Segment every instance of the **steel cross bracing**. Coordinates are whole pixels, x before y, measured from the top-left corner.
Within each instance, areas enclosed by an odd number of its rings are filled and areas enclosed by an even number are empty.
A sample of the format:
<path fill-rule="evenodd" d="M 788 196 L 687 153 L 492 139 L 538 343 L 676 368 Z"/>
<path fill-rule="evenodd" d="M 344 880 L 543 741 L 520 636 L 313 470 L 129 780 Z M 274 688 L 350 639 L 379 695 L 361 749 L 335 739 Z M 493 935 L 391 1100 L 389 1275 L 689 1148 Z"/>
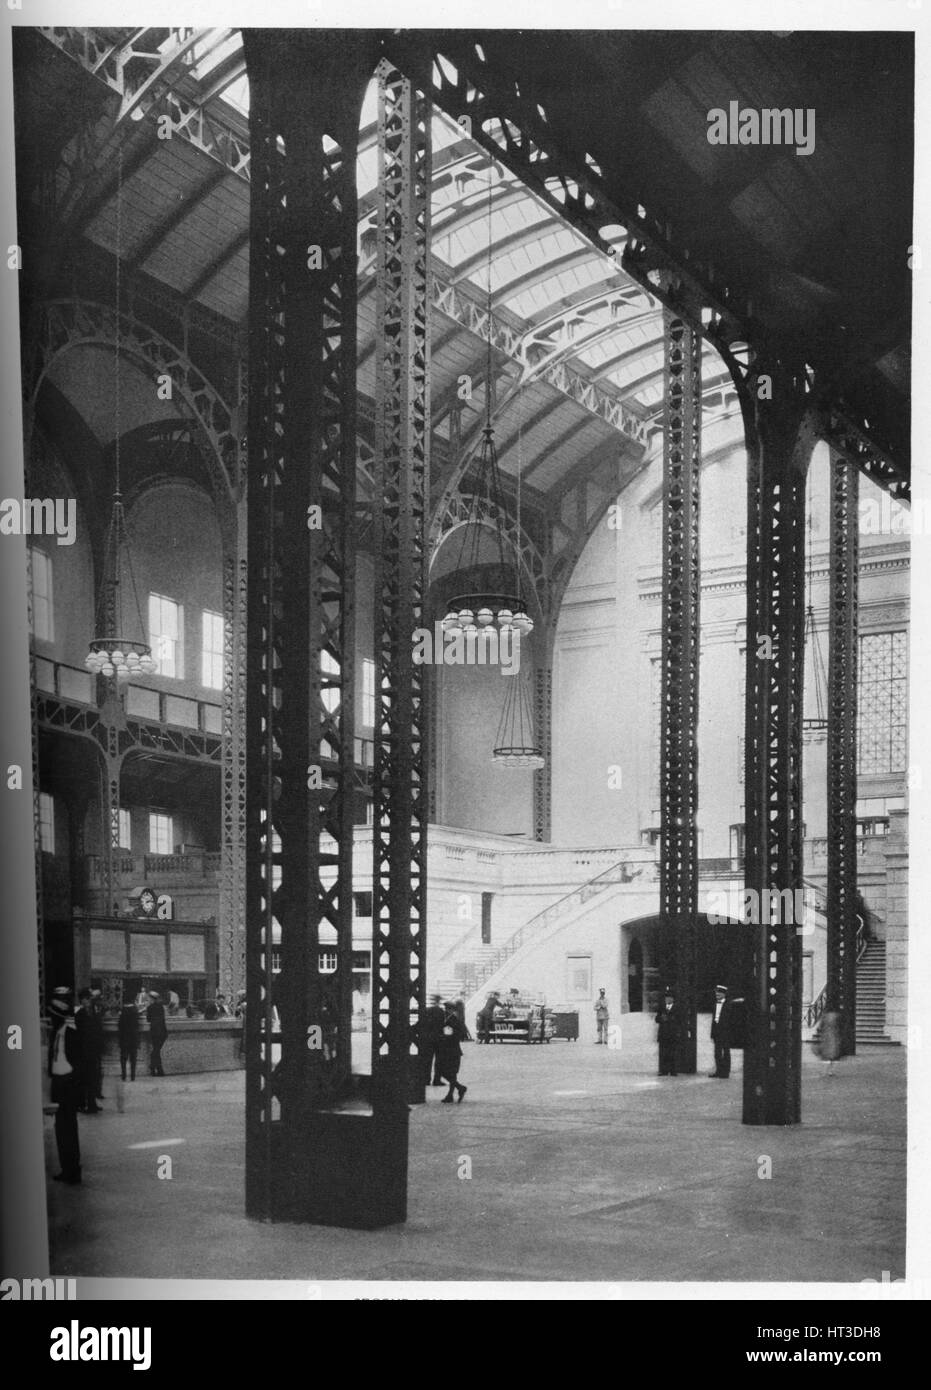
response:
<path fill-rule="evenodd" d="M 760 924 L 747 926 L 753 934 L 753 965 L 746 1006 L 747 1027 L 743 1087 L 743 1123 L 784 1125 L 798 1123 L 801 1115 L 801 925 L 785 921 L 784 898 L 773 896 L 803 890 L 802 754 L 805 582 L 805 478 L 816 435 L 816 421 L 805 383 L 775 360 L 759 370 L 770 377 L 772 399 L 759 390 L 759 377 L 751 376 L 742 393 L 748 456 L 747 608 L 745 743 L 745 888 L 754 894 Z"/>
<path fill-rule="evenodd" d="M 719 268 L 694 256 L 664 219 L 631 197 L 618 202 L 614 188 L 609 194 L 601 169 L 591 155 L 569 157 L 560 147 L 528 86 L 522 90 L 519 79 L 492 70 L 467 37 L 445 36 L 441 46 L 404 32 L 386 37 L 386 45 L 402 69 L 410 54 L 422 54 L 428 46 L 433 60 L 433 100 L 499 162 L 603 252 L 613 255 L 614 243 L 603 236 L 601 228 L 625 227 L 628 236 L 618 263 L 625 273 L 711 340 L 732 364 L 730 345 L 745 342 L 760 355 L 767 346 L 755 331 L 751 305 L 732 292 Z M 850 456 L 878 484 L 903 497 L 908 492 L 908 466 L 896 458 L 888 441 L 879 437 L 873 424 L 857 423 L 830 398 L 821 402 L 819 430 L 836 448 Z M 663 272 L 674 271 L 676 287 L 672 294 L 659 285 Z"/>
<path fill-rule="evenodd" d="M 827 976 L 826 1009 L 840 1013 L 842 1052 L 851 1056 L 856 1050 L 857 861 L 856 822 L 857 758 L 857 617 L 858 595 L 858 472 L 855 464 L 845 457 L 831 453 L 831 494 L 827 775 L 828 779 L 827 834 Z"/>
<path fill-rule="evenodd" d="M 426 672 L 412 662 L 412 633 L 423 624 L 427 561 L 426 536 L 430 450 L 429 253 L 431 111 L 422 91 L 383 59 L 378 65 L 378 188 L 376 338 L 380 345 L 376 366 L 376 452 L 373 509 L 376 693 L 373 793 L 373 1104 L 406 1115 L 408 1098 L 423 1101 L 425 1083 L 421 1057 L 420 1018 L 425 1007 L 426 927 L 427 743 Z"/>
<path fill-rule="evenodd" d="M 167 117 L 169 138 L 180 138 L 221 163 L 229 173 L 248 182 L 250 175 L 250 150 L 248 136 L 207 108 L 223 89 L 216 79 L 199 90 L 191 69 L 195 59 L 202 60 L 208 48 L 221 45 L 232 34 L 230 30 L 144 29 L 129 31 L 116 44 L 109 41 L 98 29 L 40 28 L 46 38 L 113 91 L 121 100 L 115 123 L 144 114 Z M 229 64 L 223 65 L 223 86 L 236 79 L 244 68 Z M 161 48 L 156 41 L 170 39 L 169 46 Z"/>
<path fill-rule="evenodd" d="M 199 731 L 182 729 L 134 717 L 119 719 L 115 725 L 107 716 L 107 710 L 70 701 L 43 691 L 37 691 L 36 701 L 38 726 L 42 729 L 66 732 L 88 738 L 105 753 L 111 746 L 110 727 L 115 729 L 112 745 L 113 754 L 121 759 L 131 752 L 143 752 L 219 765 L 222 758 L 223 744 L 220 736 Z"/>
<path fill-rule="evenodd" d="M 660 896 L 661 988 L 672 987 L 685 1024 L 680 1041 L 678 1069 L 687 1074 L 696 1070 L 695 932 L 698 903 L 698 856 L 697 849 L 700 602 L 701 336 L 665 309 L 665 398 L 663 468 L 663 541 L 660 770 L 661 833 Z"/>
<path fill-rule="evenodd" d="M 181 349 L 129 314 L 120 314 L 119 327 L 121 357 L 136 364 L 151 377 L 168 375 L 180 413 L 193 421 L 201 430 L 204 444 L 203 456 L 221 513 L 221 523 L 228 534 L 231 507 L 242 488 L 240 441 L 236 418 L 227 403 Z M 79 346 L 107 347 L 111 352 L 117 336 L 116 314 L 111 306 L 71 299 L 52 301 L 45 308 L 35 362 L 25 389 L 30 419 L 43 381 L 56 357 Z"/>
<path fill-rule="evenodd" d="M 385 1055 L 397 1039 L 396 1027 L 384 1033 L 372 1079 L 371 1114 L 346 1113 L 351 1097 L 353 783 L 357 304 L 357 145 L 362 98 L 378 57 L 377 42 L 367 33 L 339 36 L 313 31 L 247 30 L 243 37 L 251 91 L 252 173 L 249 364 L 247 757 L 247 1212 L 257 1216 L 369 1228 L 405 1218 L 408 1098 L 375 1094 L 392 1070 L 402 1076 L 408 1060 Z M 389 966 L 390 1018 L 410 1018 L 411 920 L 400 926 L 404 945 L 376 953 L 375 972 Z M 281 972 L 275 981 L 271 959 L 280 933 Z M 320 955 L 323 949 L 337 961 L 331 972 Z"/>
<path fill-rule="evenodd" d="M 501 315 L 474 300 L 459 286 L 443 279 L 442 274 L 433 273 L 432 282 L 432 306 L 452 321 L 465 327 L 482 341 L 487 342 L 490 327 L 492 346 L 498 353 L 518 364 L 529 380 L 541 380 L 635 442 L 645 445 L 648 439 L 647 424 L 618 395 L 568 365 L 561 357 L 562 348 L 551 356 L 544 355 L 536 329 L 526 330 L 507 323 Z"/>

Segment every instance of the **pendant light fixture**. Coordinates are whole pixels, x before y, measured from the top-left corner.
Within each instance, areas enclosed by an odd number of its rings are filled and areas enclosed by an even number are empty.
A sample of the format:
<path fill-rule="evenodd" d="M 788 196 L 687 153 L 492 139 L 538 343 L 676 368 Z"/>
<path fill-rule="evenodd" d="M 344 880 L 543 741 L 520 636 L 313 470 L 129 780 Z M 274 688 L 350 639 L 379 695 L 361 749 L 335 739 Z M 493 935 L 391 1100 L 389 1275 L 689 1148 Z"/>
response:
<path fill-rule="evenodd" d="M 114 396 L 115 437 L 114 450 L 114 491 L 104 553 L 102 583 L 95 616 L 95 635 L 90 643 L 84 666 L 93 674 L 115 680 L 119 688 L 135 676 L 150 675 L 158 669 L 145 638 L 145 632 L 131 560 L 121 489 L 121 438 L 120 348 L 122 192 L 123 158 L 121 144 L 118 153 L 116 212 L 116 262 Z M 130 637 L 123 613 L 123 573 L 127 575 L 135 606 L 139 637 Z"/>
<path fill-rule="evenodd" d="M 504 706 L 495 739 L 492 758 L 497 766 L 510 770 L 537 770 L 545 766 L 545 759 L 535 737 L 533 715 L 527 681 L 518 668 L 514 675 L 506 678 L 507 685 Z M 516 494 L 516 535 L 520 536 L 520 515 L 522 460 L 523 382 L 518 385 L 518 428 Z"/>
<path fill-rule="evenodd" d="M 468 500 L 455 572 L 475 578 L 480 567 L 491 568 L 494 578 L 491 584 L 460 593 L 451 599 L 442 626 L 445 631 L 461 630 L 467 634 L 489 627 L 495 627 L 502 633 L 513 629 L 524 638 L 534 629 L 521 593 L 519 554 L 509 535 L 508 514 L 501 482 L 492 416 L 493 389 L 492 324 L 492 237 L 493 165 L 489 167 L 486 287 L 487 299 L 486 328 L 487 349 L 485 389 L 486 413 L 474 482 Z"/>

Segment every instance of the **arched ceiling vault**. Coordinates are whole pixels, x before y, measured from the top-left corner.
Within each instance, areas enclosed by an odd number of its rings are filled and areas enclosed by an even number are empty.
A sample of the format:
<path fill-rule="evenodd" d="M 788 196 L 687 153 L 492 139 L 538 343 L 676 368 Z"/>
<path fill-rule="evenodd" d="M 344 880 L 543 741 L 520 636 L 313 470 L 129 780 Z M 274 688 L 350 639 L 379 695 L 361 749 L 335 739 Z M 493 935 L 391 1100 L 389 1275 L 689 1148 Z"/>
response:
<path fill-rule="evenodd" d="M 433 327 L 434 493 L 438 499 L 455 484 L 454 441 L 475 439 L 485 404 L 485 331 L 490 237 L 494 354 L 502 474 L 511 487 L 519 464 L 528 479 L 527 502 L 544 508 L 588 460 L 616 449 L 620 477 L 652 445 L 662 417 L 662 310 L 646 291 L 438 109 L 433 117 Z M 230 329 L 230 342 L 240 342 L 248 308 L 249 155 L 248 87 L 238 30 L 17 30 L 17 124 L 29 141 L 58 150 L 62 195 L 75 245 L 111 258 L 116 251 L 117 211 L 114 153 L 122 140 L 124 157 L 120 252 L 125 272 Z M 691 74 L 728 71 L 736 97 L 756 79 L 763 99 L 783 69 L 816 81 L 808 49 L 782 45 L 770 35 L 679 35 L 665 47 L 665 61 L 647 59 L 647 36 L 608 36 L 629 90 L 612 104 L 608 58 L 591 49 L 595 36 L 564 37 L 592 64 L 593 100 L 580 100 L 572 135 L 579 150 L 599 148 L 600 167 L 636 165 L 645 179 L 650 159 L 681 170 L 684 190 L 706 181 L 694 205 L 708 221 L 695 230 L 703 244 L 718 231 L 724 249 L 735 245 L 723 206 L 753 244 L 739 268 L 764 273 L 767 294 L 779 296 L 801 325 L 810 324 L 814 348 L 825 339 L 816 312 L 845 313 L 846 268 L 830 267 L 828 251 L 839 211 L 863 210 L 842 102 L 833 102 L 831 133 L 820 156 L 801 162 L 789 151 L 753 151 L 745 166 L 730 160 L 714 216 L 703 201 L 717 177 L 698 143 L 675 121 Z M 377 156 L 373 85 L 364 104 L 358 168 L 360 203 L 359 387 L 363 420 L 374 391 L 375 323 L 373 219 Z M 559 105 L 559 48 L 542 36 L 482 36 L 487 62 L 511 63 L 548 94 L 546 119 L 569 118 Z M 864 295 L 873 309 L 872 330 L 859 344 L 861 378 L 874 358 L 890 392 L 907 382 L 907 341 L 894 333 L 895 303 L 880 321 L 874 285 Z M 708 424 L 735 412 L 727 371 L 710 343 L 704 350 L 704 402 Z M 620 99 L 628 110 L 637 90 L 636 132 L 648 142 L 636 156 L 621 146 Z M 156 139 L 155 118 L 164 109 L 185 117 L 176 139 Z M 834 180 L 820 199 L 797 179 L 821 169 Z M 876 209 L 859 227 L 865 241 L 884 235 Z M 459 420 L 461 376 L 471 376 L 472 396 Z M 791 203 L 795 232 L 776 245 Z M 899 128 L 889 105 L 886 135 Z M 623 247 L 626 234 L 618 226 L 614 246 Z M 101 422 L 86 418 L 100 438 Z"/>

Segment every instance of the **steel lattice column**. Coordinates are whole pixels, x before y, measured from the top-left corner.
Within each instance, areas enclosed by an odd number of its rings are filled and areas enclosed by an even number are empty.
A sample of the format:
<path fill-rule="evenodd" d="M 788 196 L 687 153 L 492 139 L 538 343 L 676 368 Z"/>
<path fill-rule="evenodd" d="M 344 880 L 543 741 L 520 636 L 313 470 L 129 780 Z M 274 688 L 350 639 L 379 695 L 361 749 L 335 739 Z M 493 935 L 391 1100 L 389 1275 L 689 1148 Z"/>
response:
<path fill-rule="evenodd" d="M 858 471 L 855 465 L 837 453 L 831 460 L 830 600 L 827 778 L 828 782 L 827 836 L 827 980 L 826 1009 L 840 1012 L 842 1049 L 847 1055 L 856 1053 L 857 850 L 856 835 L 858 531 Z"/>
<path fill-rule="evenodd" d="M 224 557 L 224 604 L 222 806 L 220 929 L 220 987 L 233 1005 L 245 979 L 245 883 L 246 859 L 245 742 L 246 630 L 247 588 L 245 507 L 240 509 L 241 522 L 233 545 Z"/>
<path fill-rule="evenodd" d="M 701 443 L 701 336 L 668 310 L 664 312 L 665 341 L 664 400 L 663 551 L 660 774 L 661 827 L 660 926 L 662 984 L 673 986 L 686 1025 L 680 1046 L 679 1071 L 693 1074 L 696 1068 L 695 985 L 695 940 L 698 887 L 697 831 L 698 777 L 697 739 L 700 631 L 700 564 L 699 519 Z"/>
<path fill-rule="evenodd" d="M 746 825 L 745 886 L 754 893 L 759 921 L 746 927 L 753 933 L 753 960 L 746 1004 L 747 1029 L 743 1081 L 743 1123 L 792 1125 L 800 1120 L 801 1032 L 802 997 L 800 924 L 783 921 L 786 898 L 775 911 L 774 893 L 799 892 L 803 887 L 801 798 L 805 582 L 805 478 L 814 438 L 802 386 L 787 372 L 773 368 L 769 376 L 751 375 L 743 394 L 748 456 L 746 737 L 745 788 Z"/>
<path fill-rule="evenodd" d="M 543 628 L 536 630 L 542 647 L 541 664 L 534 670 L 534 684 L 533 688 L 535 737 L 544 759 L 544 766 L 533 773 L 533 814 L 534 840 L 548 843 L 551 838 L 552 794 L 552 644 Z"/>
<path fill-rule="evenodd" d="M 247 843 L 247 1211 L 255 1216 L 369 1227 L 403 1219 L 406 1207 L 406 1111 L 391 1125 L 343 1109 L 351 1088 L 352 878 L 354 759 L 353 681 L 356 457 L 357 221 L 356 161 L 361 103 L 376 59 L 375 40 L 367 33 L 246 30 L 243 37 L 251 91 L 251 203 L 248 460 Z M 273 955 L 280 932 L 281 972 L 275 979 Z"/>
<path fill-rule="evenodd" d="M 425 1006 L 427 775 L 427 674 L 412 662 L 412 634 L 423 622 L 426 581 L 426 506 L 429 495 L 430 402 L 429 363 L 429 230 L 432 109 L 423 91 L 384 60 L 378 64 L 378 158 L 376 432 L 374 507 L 376 708 L 373 783 L 373 983 L 372 1100 L 377 1113 L 395 1117 L 406 1134 L 408 1100 L 424 1101 L 426 1080 L 421 1063 L 420 1020 Z"/>

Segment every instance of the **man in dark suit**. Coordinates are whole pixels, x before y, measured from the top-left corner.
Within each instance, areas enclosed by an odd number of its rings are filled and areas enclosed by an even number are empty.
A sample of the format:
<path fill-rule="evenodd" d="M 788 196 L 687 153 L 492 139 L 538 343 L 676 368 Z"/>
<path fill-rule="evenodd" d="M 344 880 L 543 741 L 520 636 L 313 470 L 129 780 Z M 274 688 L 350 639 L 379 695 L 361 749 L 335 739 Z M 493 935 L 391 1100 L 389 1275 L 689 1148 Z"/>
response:
<path fill-rule="evenodd" d="M 441 996 L 433 993 L 430 997 L 430 1003 L 424 1012 L 421 1031 L 423 1056 L 423 1065 L 424 1084 L 436 1086 L 444 1084 L 437 1069 L 438 1065 L 437 1051 L 447 1014 L 441 1004 Z"/>
<path fill-rule="evenodd" d="M 159 997 L 158 993 L 153 991 L 150 995 L 152 1001 L 147 1008 L 146 1015 L 149 1024 L 150 1038 L 150 1075 L 163 1077 L 165 1075 L 162 1064 L 161 1055 L 162 1048 L 167 1038 L 167 1027 L 165 1009 Z"/>
<path fill-rule="evenodd" d="M 729 1079 L 731 1063 L 731 1045 L 734 1040 L 732 1035 L 733 1007 L 728 997 L 728 988 L 720 983 L 715 990 L 715 1001 L 711 1026 L 711 1036 L 714 1046 L 715 1071 L 708 1075 L 720 1079 Z"/>
<path fill-rule="evenodd" d="M 90 988 L 84 988 L 79 991 L 77 1008 L 74 1012 L 74 1020 L 80 1051 L 81 1063 L 77 1087 L 77 1107 L 82 1113 L 97 1114 L 100 1108 L 97 1104 L 97 1071 L 95 1054 L 96 1044 L 95 1040 L 96 1032 L 92 1008 Z"/>
<path fill-rule="evenodd" d="M 663 1005 L 656 1016 L 658 1049 L 659 1053 L 659 1074 L 676 1076 L 678 1066 L 678 1053 L 681 1037 L 681 1014 L 672 990 L 666 989 Z"/>
<path fill-rule="evenodd" d="M 80 1038 L 77 1030 L 70 989 L 59 987 L 54 990 L 50 1008 L 52 1031 L 49 1044 L 48 1071 L 51 1081 L 51 1101 L 56 1104 L 55 1133 L 60 1169 L 53 1180 L 73 1185 L 81 1184 L 81 1162 L 77 1115 L 80 1089 L 83 1083 L 84 1063 Z"/>

